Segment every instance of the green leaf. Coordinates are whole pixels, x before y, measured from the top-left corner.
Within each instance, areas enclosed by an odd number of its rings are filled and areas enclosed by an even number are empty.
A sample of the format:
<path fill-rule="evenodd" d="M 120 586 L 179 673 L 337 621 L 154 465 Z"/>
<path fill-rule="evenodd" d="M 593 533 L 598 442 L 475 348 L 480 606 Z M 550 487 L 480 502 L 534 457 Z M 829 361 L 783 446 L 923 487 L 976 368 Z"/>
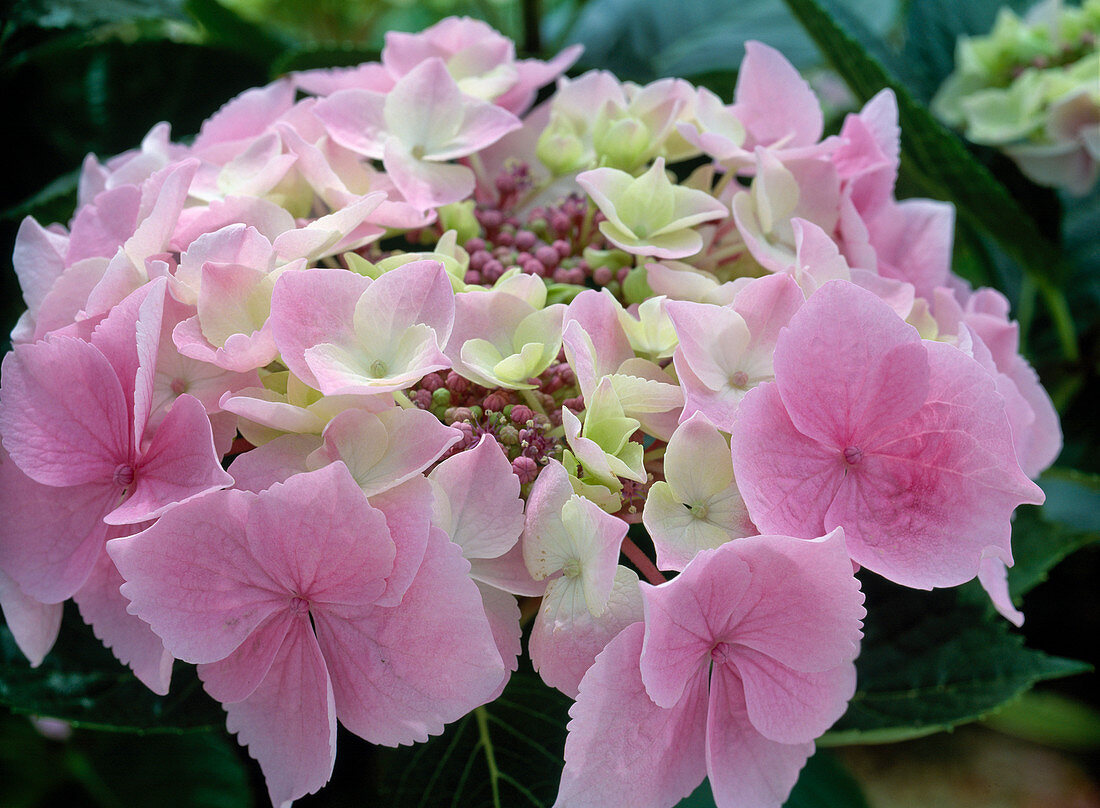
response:
<path fill-rule="evenodd" d="M 982 720 L 985 725 L 999 732 L 1052 747 L 1073 751 L 1086 751 L 1100 749 L 1100 712 L 1086 705 L 1053 693 L 1031 691 Z"/>
<path fill-rule="evenodd" d="M 825 750 L 818 750 L 807 762 L 784 808 L 867 808 L 867 803 L 859 785 L 848 770 L 830 753 Z"/>
<path fill-rule="evenodd" d="M 863 573 L 868 613 L 863 647 L 857 662 L 858 686 L 846 715 L 820 740 L 821 745 L 888 742 L 924 735 L 978 719 L 1027 690 L 1039 681 L 1088 671 L 1088 664 L 1052 656 L 1024 647 L 1020 636 L 1010 632 L 1006 621 L 990 613 L 987 605 L 955 590 L 918 591 L 905 589 Z"/>
<path fill-rule="evenodd" d="M 1046 579 L 1047 573 L 1064 558 L 1079 549 L 1100 540 L 1100 476 L 1068 469 L 1054 468 L 1044 473 L 1039 481 L 1048 498 L 1042 507 L 1024 506 L 1019 509 L 1014 523 L 1012 545 L 1015 564 L 1009 571 L 1009 592 L 1015 600 Z"/>
<path fill-rule="evenodd" d="M 523 670 L 513 675 L 502 696 L 447 727 L 445 732 L 423 744 L 395 750 L 385 756 L 382 792 L 387 804 L 411 808 L 431 808 L 438 806 L 469 808 L 514 808 L 550 806 L 554 801 L 561 773 L 568 707 L 573 702 L 561 693 L 546 686 L 533 672 Z"/>
<path fill-rule="evenodd" d="M 900 67 L 889 73 L 883 63 L 893 61 L 884 47 L 877 47 L 873 56 L 863 43 L 875 40 L 860 21 L 832 0 L 786 0 L 787 4 L 858 97 L 865 101 L 884 88 L 891 87 L 897 98 L 902 139 L 903 170 L 922 195 L 955 203 L 959 216 L 991 235 L 1021 266 L 1042 293 L 1059 330 L 1062 349 L 1068 359 L 1075 359 L 1078 352 L 1072 319 L 1058 283 L 1067 273 L 1061 252 L 1006 189 L 964 146 L 960 139 L 949 131 L 916 101 L 896 75 Z"/>
<path fill-rule="evenodd" d="M 247 773 L 231 741 L 222 735 L 208 733 L 174 736 L 131 737 L 100 733 L 83 733 L 70 742 L 65 759 L 75 778 L 94 794 L 100 805 L 124 808 L 247 808 L 253 804 Z"/>
<path fill-rule="evenodd" d="M 612 70 L 619 78 L 646 82 L 662 76 L 692 78 L 710 74 L 724 75 L 737 70 L 744 53 L 745 40 L 757 39 L 781 50 L 796 66 L 807 67 L 819 62 L 820 58 L 815 48 L 782 4 L 774 0 L 744 0 L 735 4 L 724 0 L 703 0 L 691 3 L 670 3 L 663 0 L 590 0 L 571 22 L 564 41 L 583 44 L 586 48 L 580 65 L 584 68 L 597 67 Z M 897 3 L 868 0 L 844 0 L 847 4 L 875 26 L 876 30 L 884 31 L 893 20 Z"/>
<path fill-rule="evenodd" d="M 272 63 L 293 45 L 291 40 L 273 29 L 250 21 L 216 0 L 185 0 L 184 6 L 188 15 L 201 26 L 209 42 L 220 44 L 251 56 L 266 63 Z"/>
<path fill-rule="evenodd" d="M 276 76 L 295 71 L 346 66 L 354 66 L 366 61 L 379 61 L 380 55 L 378 51 L 350 44 L 307 45 L 296 46 L 288 50 L 272 63 L 271 74 Z"/>
<path fill-rule="evenodd" d="M 825 750 L 818 750 L 806 763 L 793 790 L 784 804 L 784 808 L 867 808 L 867 804 L 859 785 L 848 771 L 832 754 Z M 689 797 L 677 804 L 676 808 L 717 808 L 708 780 L 704 781 Z"/>
<path fill-rule="evenodd" d="M 65 173 L 51 182 L 37 193 L 17 204 L 0 212 L 0 220 L 19 222 L 26 216 L 32 216 L 42 222 L 67 221 L 74 213 L 80 169 Z"/>
<path fill-rule="evenodd" d="M 182 12 L 182 0 L 22 0 L 12 4 L 10 21 L 17 26 L 59 29 L 66 28 L 90 28 L 108 24 L 141 19 L 184 19 Z"/>
<path fill-rule="evenodd" d="M 167 696 L 157 696 L 140 682 L 103 647 L 73 608 L 68 608 L 56 646 L 37 669 L 32 669 L 16 646 L 6 625 L 0 626 L 0 703 L 15 712 L 60 718 L 72 722 L 74 726 L 140 733 L 172 733 L 219 728 L 224 725 L 224 714 L 219 705 L 205 694 L 192 666 L 176 662 L 171 689 Z"/>
<path fill-rule="evenodd" d="M 954 68 L 955 45 L 959 36 L 989 33 L 992 28 L 998 10 L 1002 7 L 1009 7 L 1021 12 L 1032 4 L 1031 0 L 972 0 L 963 3 L 953 0 L 922 0 L 909 3 L 905 25 L 906 33 L 901 60 L 912 67 L 906 86 L 922 101 L 927 103 Z"/>

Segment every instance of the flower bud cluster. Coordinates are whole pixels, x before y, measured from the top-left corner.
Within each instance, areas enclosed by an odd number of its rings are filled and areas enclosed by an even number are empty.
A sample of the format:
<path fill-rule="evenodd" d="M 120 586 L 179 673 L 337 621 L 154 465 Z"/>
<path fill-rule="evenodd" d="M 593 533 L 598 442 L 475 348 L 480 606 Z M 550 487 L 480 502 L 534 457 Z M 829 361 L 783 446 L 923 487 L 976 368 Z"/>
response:
<path fill-rule="evenodd" d="M 1100 175 L 1100 71 L 1100 1 L 1086 0 L 1079 6 L 1065 5 L 1058 0 L 1043 0 L 1021 18 L 1008 8 L 1001 8 L 990 34 L 958 39 L 955 68 L 932 101 L 932 111 L 973 142 L 1002 149 L 1030 179 L 1042 185 L 1060 187 L 1080 196 L 1089 192 Z"/>

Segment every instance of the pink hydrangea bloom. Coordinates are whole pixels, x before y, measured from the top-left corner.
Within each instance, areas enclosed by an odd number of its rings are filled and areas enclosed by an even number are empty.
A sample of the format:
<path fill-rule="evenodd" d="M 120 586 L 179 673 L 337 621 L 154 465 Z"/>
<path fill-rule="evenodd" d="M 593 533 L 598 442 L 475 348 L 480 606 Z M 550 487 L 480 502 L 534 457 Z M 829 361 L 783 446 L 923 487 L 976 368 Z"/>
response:
<path fill-rule="evenodd" d="M 780 808 L 814 747 L 813 741 L 842 715 L 855 689 L 855 660 L 860 646 L 863 597 L 846 554 L 842 530 L 824 537 L 809 541 L 783 536 L 760 536 L 740 539 L 698 554 L 676 579 L 656 587 L 642 584 L 645 620 L 627 627 L 605 647 L 581 682 L 565 748 L 565 766 L 556 807 L 581 808 L 628 804 L 637 808 L 670 808 L 708 777 L 719 808 Z"/>
<path fill-rule="evenodd" d="M 900 584 L 921 588 L 957 585 L 976 576 L 986 547 L 1010 564 L 1010 515 L 1018 504 L 1043 502 L 1043 493 L 1019 470 L 1002 397 L 996 392 L 994 380 L 979 364 L 953 346 L 924 341 L 875 295 L 845 281 L 830 281 L 814 293 L 780 336 L 775 352 L 775 381 L 754 389 L 742 400 L 732 434 L 735 475 L 753 521 L 761 530 L 810 537 L 843 525 L 852 560 Z"/>
<path fill-rule="evenodd" d="M 260 493 L 225 491 L 179 506 L 141 534 L 112 542 L 108 551 L 127 580 L 122 589 L 134 613 L 149 622 L 175 656 L 197 664 L 206 689 L 226 706 L 228 726 L 263 767 L 273 805 L 282 806 L 321 787 L 330 777 L 335 756 L 336 721 L 373 743 L 396 745 L 422 741 L 491 696 L 505 673 L 477 590 L 468 577 L 469 566 L 445 534 L 430 525 L 431 490 L 422 477 L 368 501 L 343 464 L 338 462 L 312 473 L 297 475 Z"/>

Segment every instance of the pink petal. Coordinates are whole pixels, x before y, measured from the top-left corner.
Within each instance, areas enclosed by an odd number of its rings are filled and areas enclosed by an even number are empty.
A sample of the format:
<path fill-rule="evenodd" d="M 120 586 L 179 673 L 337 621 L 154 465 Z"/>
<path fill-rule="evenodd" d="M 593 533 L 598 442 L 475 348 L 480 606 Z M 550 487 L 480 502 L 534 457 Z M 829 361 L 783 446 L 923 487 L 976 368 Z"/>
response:
<path fill-rule="evenodd" d="M 520 498 L 520 483 L 499 444 L 489 436 L 484 436 L 474 449 L 458 453 L 439 464 L 428 476 L 446 492 L 450 520 L 447 526 L 451 540 L 462 547 L 465 558 L 497 558 L 515 546 L 523 529 L 523 502 Z"/>
<path fill-rule="evenodd" d="M 134 536 L 111 540 L 107 550 L 126 582 L 120 590 L 131 602 L 130 611 L 148 623 L 173 655 L 188 662 L 212 662 L 226 657 L 270 615 L 286 607 L 289 597 L 280 583 L 272 579 L 257 562 L 244 528 L 249 508 L 258 496 L 240 491 L 219 491 L 176 507 L 161 516 L 153 526 Z"/>
<path fill-rule="evenodd" d="M 387 570 L 386 591 L 375 601 L 378 606 L 396 606 L 402 599 L 406 590 L 417 575 L 430 539 L 429 529 L 433 497 L 431 486 L 425 478 L 414 477 L 401 485 L 371 497 L 370 504 L 382 512 L 396 549 L 391 571 Z"/>
<path fill-rule="evenodd" d="M 332 686 L 323 656 L 304 612 L 294 622 L 263 681 L 246 700 L 225 705 L 227 716 L 227 728 L 261 765 L 273 805 L 277 808 L 290 808 L 291 802 L 322 787 L 331 777 L 336 751 L 336 713 Z"/>
<path fill-rule="evenodd" d="M 197 666 L 197 672 L 207 692 L 214 698 L 224 704 L 244 701 L 256 690 L 266 677 L 289 632 L 295 627 L 299 619 L 292 610 L 286 609 L 272 613 L 248 635 L 240 645 L 223 659 Z"/>
<path fill-rule="evenodd" d="M 160 696 L 168 693 L 173 661 L 172 655 L 165 650 L 163 643 L 144 621 L 126 611 L 129 601 L 118 591 L 124 581 L 107 553 L 100 553 L 96 564 L 85 583 L 74 595 L 82 618 L 91 625 L 95 634 L 120 662 L 131 667 L 138 679 Z"/>
<path fill-rule="evenodd" d="M 656 587 L 646 584 L 642 588 L 645 617 L 645 639 L 640 660 L 640 674 L 650 698 L 663 707 L 672 707 L 680 700 L 686 687 L 710 666 L 712 646 L 730 634 L 744 608 L 740 604 L 750 587 L 752 568 L 735 548 L 736 541 L 713 551 L 701 551 L 676 579 Z"/>
<path fill-rule="evenodd" d="M 391 607 L 375 607 L 368 610 L 332 606 L 317 610 L 313 615 L 320 643 L 331 672 L 339 718 L 346 728 L 371 742 L 390 746 L 423 741 L 489 698 L 497 690 L 505 671 L 477 589 L 467 576 L 468 565 L 442 532 L 434 528 L 418 572 L 399 603 Z"/>
<path fill-rule="evenodd" d="M 769 740 L 757 732 L 750 721 L 746 709 L 744 693 L 735 673 L 719 665 L 712 675 L 707 719 L 706 748 L 707 772 L 716 803 L 723 808 L 775 808 L 785 803 L 798 778 L 798 774 L 814 750 L 814 743 L 784 744 Z"/>
<path fill-rule="evenodd" d="M 1013 603 L 1008 589 L 1007 568 L 1003 560 L 991 555 L 983 556 L 979 569 L 978 578 L 981 585 L 988 595 L 998 613 L 1017 627 L 1023 626 L 1024 615 Z"/>
<path fill-rule="evenodd" d="M 87 258 L 96 257 L 110 258 L 133 232 L 138 220 L 141 197 L 140 189 L 132 185 L 123 185 L 97 195 L 92 204 L 81 208 L 73 220 L 68 248 L 65 258 L 66 265 L 71 265 Z"/>
<path fill-rule="evenodd" d="M 167 282 L 161 278 L 139 288 L 114 307 L 105 319 L 96 326 L 91 339 L 92 345 L 102 352 L 114 368 L 132 413 L 133 427 L 133 445 L 139 445 L 150 413 L 155 379 L 156 363 L 165 319 L 164 315 L 167 295 Z"/>
<path fill-rule="evenodd" d="M 373 159 L 381 159 L 386 126 L 382 115 L 386 97 L 384 93 L 364 89 L 349 88 L 337 90 L 314 106 L 314 114 L 325 126 L 329 134 L 335 142 L 353 151 Z"/>
<path fill-rule="evenodd" d="M 214 447 L 210 422 L 201 402 L 187 394 L 179 396 L 153 436 L 151 442 L 134 469 L 134 484 L 131 495 L 117 508 L 104 518 L 110 524 L 127 524 L 154 518 L 173 506 L 210 491 L 232 485 L 234 479 L 222 469 Z"/>
<path fill-rule="evenodd" d="M 928 373 L 924 347 L 915 329 L 902 321 L 885 303 L 871 293 L 845 281 L 831 281 L 816 291 L 794 317 L 776 347 L 774 359 L 776 382 L 791 420 L 799 431 L 840 451 L 888 425 L 912 415 L 925 400 L 928 390 Z"/>
<path fill-rule="evenodd" d="M 304 357 L 305 351 L 312 346 L 325 343 L 349 344 L 354 342 L 353 322 L 355 307 L 361 295 L 372 282 L 368 279 L 347 270 L 312 269 L 307 271 L 283 273 L 276 283 L 272 295 L 270 320 L 275 340 L 284 363 L 295 375 L 316 389 L 318 382 Z"/>
<path fill-rule="evenodd" d="M 36 481 L 48 485 L 71 486 L 111 481 L 117 467 L 128 460 L 130 448 L 130 419 L 125 397 L 114 370 L 101 352 L 88 343 L 68 337 L 51 337 L 47 341 L 16 346 L 3 360 L 3 386 L 0 395 L 0 427 L 5 448 L 13 461 Z"/>
<path fill-rule="evenodd" d="M 576 698 L 582 678 L 609 641 L 626 627 L 642 619 L 643 613 L 637 574 L 619 565 L 605 608 L 598 617 L 592 615 L 586 605 L 579 582 L 561 576 L 551 580 L 545 592 L 529 638 L 529 652 L 533 666 L 545 683 L 560 690 L 571 697 Z"/>
<path fill-rule="evenodd" d="M 234 488 L 258 493 L 271 487 L 274 483 L 283 482 L 295 474 L 310 471 L 306 458 L 320 446 L 320 438 L 313 435 L 286 435 L 237 456 L 229 466 L 228 472 L 235 480 Z"/>
<path fill-rule="evenodd" d="M 356 331 L 361 338 L 366 335 L 397 335 L 415 324 L 425 324 L 434 330 L 439 346 L 445 345 L 450 337 L 455 317 L 455 296 L 442 263 L 432 260 L 413 261 L 383 274 L 362 294 L 356 305 L 354 318 Z"/>
<path fill-rule="evenodd" d="M 522 542 L 517 542 L 512 548 L 501 556 L 494 558 L 479 558 L 469 559 L 471 564 L 471 577 L 476 581 L 485 583 L 517 595 L 538 597 L 543 595 L 547 584 L 546 580 L 537 581 L 532 578 L 524 560 Z"/>
<path fill-rule="evenodd" d="M 768 739 L 782 743 L 798 744 L 813 740 L 823 733 L 844 714 L 856 688 L 856 670 L 851 657 L 847 663 L 819 672 L 803 672 L 792 669 L 765 655 L 748 648 L 738 648 L 733 664 L 742 683 L 748 716 L 754 728 Z"/>
<path fill-rule="evenodd" d="M 12 259 L 12 264 L 18 278 L 24 301 L 30 310 L 36 310 L 66 267 L 65 257 L 69 241 L 69 237 L 43 227 L 34 218 L 27 216 L 21 221 L 16 237 Z"/>
<path fill-rule="evenodd" d="M 314 472 L 296 475 L 260 493 L 252 504 L 245 525 L 250 550 L 259 567 L 288 593 L 306 599 L 312 604 L 372 604 L 386 587 L 385 578 L 393 569 L 395 551 L 387 516 L 368 502 L 343 463 L 336 462 Z"/>
<path fill-rule="evenodd" d="M 71 597 L 84 583 L 101 553 L 108 529 L 101 519 L 120 499 L 121 489 L 112 483 L 102 484 L 94 483 L 63 488 L 41 485 L 25 475 L 5 453 L 0 449 L 0 510 L 5 516 L 0 528 L 0 566 L 19 586 L 27 596 L 45 603 L 57 603 Z"/>
<path fill-rule="evenodd" d="M 26 595 L 13 580 L 0 569 L 0 604 L 5 622 L 17 645 L 34 668 L 38 666 L 53 646 L 59 631 L 63 610 L 62 603 L 47 604 L 42 603 Z"/>
<path fill-rule="evenodd" d="M 846 476 L 826 516 L 826 526 L 844 525 L 851 559 L 900 584 L 920 588 L 956 585 L 977 576 L 984 549 L 992 546 L 1005 561 L 1010 560 L 1010 514 L 1019 503 L 1041 504 L 1044 493 L 1019 470 L 1001 396 L 997 394 L 994 381 L 977 362 L 950 345 L 927 342 L 931 374 L 928 402 L 909 418 L 883 430 L 867 446 L 865 460 Z"/>
<path fill-rule="evenodd" d="M 824 537 L 808 541 L 782 536 L 757 536 L 736 540 L 725 553 L 738 553 L 750 566 L 753 573 L 741 607 L 737 611 L 737 622 L 728 638 L 739 646 L 765 655 L 797 671 L 818 672 L 832 669 L 855 658 L 859 652 L 862 620 L 866 614 L 858 580 L 853 575 L 842 532 L 838 529 Z"/>
<path fill-rule="evenodd" d="M 288 80 L 282 79 L 263 87 L 247 90 L 225 104 L 204 123 L 193 144 L 193 150 L 199 152 L 217 144 L 257 137 L 271 124 L 292 106 L 295 93 L 294 85 Z"/>
<path fill-rule="evenodd" d="M 497 649 L 503 662 L 506 672 L 497 692 L 489 697 L 486 702 L 491 701 L 500 695 L 510 678 L 510 673 L 518 670 L 519 656 L 522 652 L 522 627 L 520 621 L 521 615 L 517 599 L 510 593 L 480 581 L 475 581 L 478 589 Z"/>
<path fill-rule="evenodd" d="M 825 514 L 843 480 L 844 470 L 836 450 L 803 435 L 791 422 L 775 383 L 767 383 L 750 391 L 741 402 L 731 434 L 732 457 L 736 481 L 753 523 L 763 532 L 810 538 L 824 534 Z"/>
<path fill-rule="evenodd" d="M 440 163 L 417 159 L 400 143 L 394 137 L 385 141 L 383 156 L 383 166 L 396 187 L 409 203 L 422 210 L 461 201 L 471 195 L 475 186 L 474 172 L 466 166 L 447 163 Z"/>
<path fill-rule="evenodd" d="M 756 41 L 750 41 L 745 44 L 746 55 L 738 72 L 733 111 L 745 125 L 749 139 L 743 147 L 750 150 L 756 145 L 804 146 L 817 143 L 823 131 L 823 116 L 817 99 L 809 85 L 777 50 Z M 775 104 L 777 98 L 785 99 L 783 104 Z"/>
<path fill-rule="evenodd" d="M 919 296 L 931 299 L 934 288 L 947 285 L 950 272 L 954 226 L 954 207 L 947 203 L 921 199 L 911 199 L 886 205 L 873 215 L 866 216 L 871 242 L 879 258 L 879 272 L 883 275 L 913 284 Z"/>
<path fill-rule="evenodd" d="M 582 681 L 576 704 L 570 710 L 569 732 L 564 749 L 565 766 L 555 808 L 605 808 L 612 805 L 628 805 L 634 808 L 665 808 L 676 804 L 699 786 L 705 775 L 704 738 L 707 704 L 707 676 L 704 668 L 686 685 L 682 699 L 672 708 L 660 708 L 649 699 L 637 665 L 643 642 L 644 625 L 637 623 L 626 628 L 605 647 Z"/>

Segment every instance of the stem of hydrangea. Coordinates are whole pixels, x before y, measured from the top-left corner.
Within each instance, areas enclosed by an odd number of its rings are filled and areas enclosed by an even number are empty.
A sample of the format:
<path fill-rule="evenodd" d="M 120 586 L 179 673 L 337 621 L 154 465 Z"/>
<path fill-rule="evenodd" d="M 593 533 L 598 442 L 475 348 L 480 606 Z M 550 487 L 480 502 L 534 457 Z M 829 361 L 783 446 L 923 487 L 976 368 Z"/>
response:
<path fill-rule="evenodd" d="M 393 394 L 394 399 L 398 405 L 405 409 L 413 409 L 415 406 L 404 392 L 400 391 L 394 391 Z"/>
<path fill-rule="evenodd" d="M 647 581 L 654 585 L 665 583 L 667 579 L 657 568 L 652 560 L 639 548 L 632 541 L 629 537 L 624 537 L 621 547 L 622 552 L 639 570 L 643 574 Z"/>
<path fill-rule="evenodd" d="M 718 199 L 732 180 L 734 176 L 735 172 L 727 170 L 721 177 L 711 192 L 714 197 Z"/>
<path fill-rule="evenodd" d="M 526 405 L 535 411 L 543 415 L 547 415 L 544 408 L 532 391 L 527 389 L 518 390 Z"/>

